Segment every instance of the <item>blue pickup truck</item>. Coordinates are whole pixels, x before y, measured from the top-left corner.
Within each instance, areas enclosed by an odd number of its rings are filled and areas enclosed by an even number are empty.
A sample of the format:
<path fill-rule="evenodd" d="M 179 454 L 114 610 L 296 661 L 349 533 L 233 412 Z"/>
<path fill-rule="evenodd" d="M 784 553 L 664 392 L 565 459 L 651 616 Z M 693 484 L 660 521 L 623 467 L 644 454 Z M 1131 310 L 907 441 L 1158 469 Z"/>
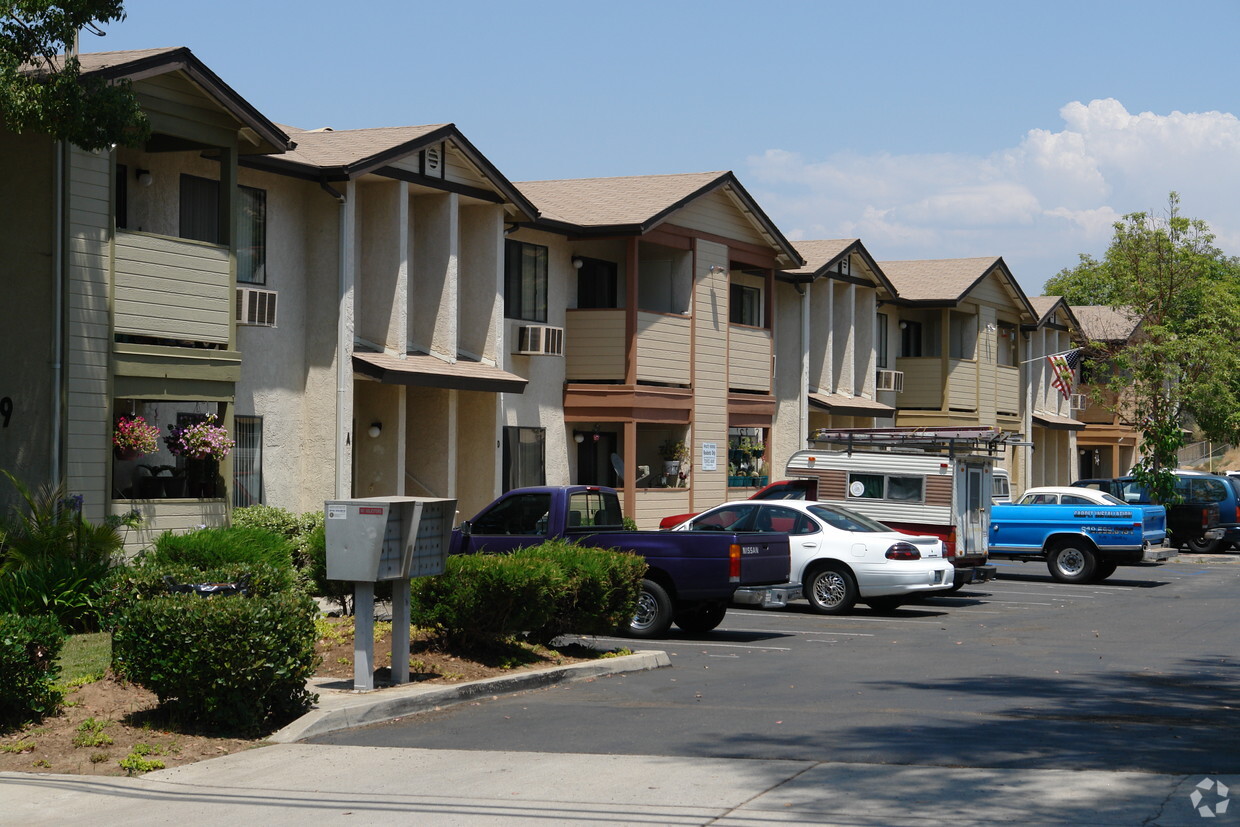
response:
<path fill-rule="evenodd" d="M 1104 492 L 1074 487 L 1040 487 L 1027 489 L 1017 504 L 992 505 L 990 519 L 989 554 L 995 558 L 1045 561 L 1053 579 L 1068 583 L 1098 582 L 1110 576 L 1118 566 L 1161 561 L 1176 555 L 1174 550 L 1164 546 L 1167 532 L 1166 511 L 1162 506 L 1127 504 Z"/>
<path fill-rule="evenodd" d="M 614 489 L 595 486 L 517 488 L 502 495 L 473 518 L 462 523 L 453 533 L 449 553 L 506 552 L 560 537 L 586 546 L 618 549 L 644 556 L 648 566 L 634 615 L 626 631 L 633 638 L 663 637 L 672 623 L 689 632 L 706 632 L 720 624 L 735 590 L 743 586 L 775 585 L 787 582 L 791 570 L 788 535 L 766 533 L 625 531 L 618 495 Z"/>

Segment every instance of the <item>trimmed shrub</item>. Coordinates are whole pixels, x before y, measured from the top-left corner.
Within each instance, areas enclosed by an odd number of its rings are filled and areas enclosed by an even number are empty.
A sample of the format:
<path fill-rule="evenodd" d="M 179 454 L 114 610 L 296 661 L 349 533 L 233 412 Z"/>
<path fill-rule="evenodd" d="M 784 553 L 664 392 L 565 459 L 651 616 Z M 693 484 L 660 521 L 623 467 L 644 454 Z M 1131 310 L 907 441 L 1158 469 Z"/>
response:
<path fill-rule="evenodd" d="M 285 536 L 263 529 L 241 526 L 230 527 L 201 529 L 183 534 L 165 532 L 158 537 L 153 546 L 142 554 L 142 562 L 162 564 L 172 563 L 189 564 L 203 569 L 236 563 L 262 563 L 292 569 L 292 545 Z"/>
<path fill-rule="evenodd" d="M 113 633 L 113 665 L 118 674 L 154 692 L 160 700 L 179 720 L 212 730 L 248 733 L 269 732 L 307 710 L 317 698 L 305 688 L 316 667 L 314 618 L 319 614 L 312 599 L 297 591 L 254 597 L 224 596 L 205 598 L 194 595 L 171 595 L 139 600 L 119 611 Z"/>
<path fill-rule="evenodd" d="M 257 505 L 234 509 L 232 513 L 233 526 L 238 526 L 263 529 L 286 537 L 292 544 L 294 565 L 299 569 L 305 569 L 310 563 L 310 553 L 309 546 L 312 541 L 312 534 L 324 525 L 325 516 L 322 511 L 314 511 L 295 514 L 285 509 L 262 505 Z"/>
<path fill-rule="evenodd" d="M 291 569 L 259 563 L 238 563 L 202 568 L 187 564 L 161 564 L 146 562 L 140 564 L 116 569 L 99 585 L 96 603 L 102 626 L 113 629 L 120 612 L 134 602 L 169 595 L 170 591 L 165 576 L 179 584 L 232 583 L 247 580 L 247 594 L 252 597 L 264 597 L 296 590 L 296 579 Z"/>
<path fill-rule="evenodd" d="M 474 554 L 449 556 L 444 575 L 416 578 L 411 583 L 411 620 L 413 624 L 430 629 L 448 645 L 464 648 L 479 647 L 505 641 L 526 630 L 541 628 L 551 622 L 557 592 L 566 587 L 566 577 L 559 565 L 549 559 L 532 556 Z"/>
<path fill-rule="evenodd" d="M 554 593 L 552 612 L 547 624 L 527 630 L 530 637 L 540 642 L 549 643 L 557 637 L 571 633 L 584 635 L 613 634 L 631 620 L 640 590 L 641 580 L 647 568 L 646 560 L 638 555 L 612 550 L 579 546 L 563 540 L 554 540 L 538 546 L 513 552 L 513 558 L 525 557 L 548 560 L 560 568 L 564 575 L 564 586 Z"/>
<path fill-rule="evenodd" d="M 65 640 L 65 633 L 53 616 L 47 615 L 28 616 L 24 617 L 11 614 L 0 614 L 0 684 L 0 727 L 8 728 L 54 714 L 59 708 L 63 696 L 55 686 L 59 673 L 57 661 Z"/>

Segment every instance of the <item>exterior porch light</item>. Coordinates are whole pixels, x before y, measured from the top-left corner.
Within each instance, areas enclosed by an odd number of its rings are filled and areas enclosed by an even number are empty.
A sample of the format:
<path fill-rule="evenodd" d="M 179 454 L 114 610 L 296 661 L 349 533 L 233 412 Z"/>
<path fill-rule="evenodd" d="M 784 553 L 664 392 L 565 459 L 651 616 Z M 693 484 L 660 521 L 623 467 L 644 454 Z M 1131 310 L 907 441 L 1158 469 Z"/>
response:
<path fill-rule="evenodd" d="M 138 168 L 139 169 L 135 169 L 135 177 L 138 183 L 145 187 L 151 186 L 153 182 L 153 177 L 150 171 L 151 170 Z"/>
<path fill-rule="evenodd" d="M 584 264 L 584 260 L 579 256 L 573 256 L 571 261 L 573 268 L 578 270 L 582 268 Z"/>
<path fill-rule="evenodd" d="M 368 435 L 372 438 L 377 438 L 381 435 L 382 429 L 382 423 L 378 421 L 371 423 L 368 429 Z"/>
<path fill-rule="evenodd" d="M 575 443 L 580 444 L 584 442 L 585 438 L 584 434 L 579 431 L 574 431 L 573 439 Z"/>

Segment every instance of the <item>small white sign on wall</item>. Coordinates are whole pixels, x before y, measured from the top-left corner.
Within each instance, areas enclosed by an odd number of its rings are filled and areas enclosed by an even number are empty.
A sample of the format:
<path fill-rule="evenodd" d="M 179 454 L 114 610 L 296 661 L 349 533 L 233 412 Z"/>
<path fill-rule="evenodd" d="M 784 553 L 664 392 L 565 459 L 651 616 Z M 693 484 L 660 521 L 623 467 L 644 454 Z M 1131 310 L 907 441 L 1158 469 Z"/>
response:
<path fill-rule="evenodd" d="M 703 471 L 715 471 L 717 468 L 717 443 L 711 442 L 703 442 L 702 447 L 701 466 Z"/>

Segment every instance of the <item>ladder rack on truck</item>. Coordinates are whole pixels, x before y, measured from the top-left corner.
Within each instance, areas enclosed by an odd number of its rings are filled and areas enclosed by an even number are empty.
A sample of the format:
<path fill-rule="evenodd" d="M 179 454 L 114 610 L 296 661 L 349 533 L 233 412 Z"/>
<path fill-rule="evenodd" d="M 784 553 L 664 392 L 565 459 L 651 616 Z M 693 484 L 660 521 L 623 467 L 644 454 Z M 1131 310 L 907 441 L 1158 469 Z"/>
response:
<path fill-rule="evenodd" d="M 794 453 L 787 465 L 788 476 L 816 479 L 816 498 L 850 508 L 907 533 L 936 535 L 942 538 L 956 568 L 956 587 L 993 579 L 996 569 L 987 563 L 987 539 L 994 467 L 1006 447 L 1026 444 L 1018 434 L 987 426 L 819 429 L 809 439 L 818 447 Z"/>

